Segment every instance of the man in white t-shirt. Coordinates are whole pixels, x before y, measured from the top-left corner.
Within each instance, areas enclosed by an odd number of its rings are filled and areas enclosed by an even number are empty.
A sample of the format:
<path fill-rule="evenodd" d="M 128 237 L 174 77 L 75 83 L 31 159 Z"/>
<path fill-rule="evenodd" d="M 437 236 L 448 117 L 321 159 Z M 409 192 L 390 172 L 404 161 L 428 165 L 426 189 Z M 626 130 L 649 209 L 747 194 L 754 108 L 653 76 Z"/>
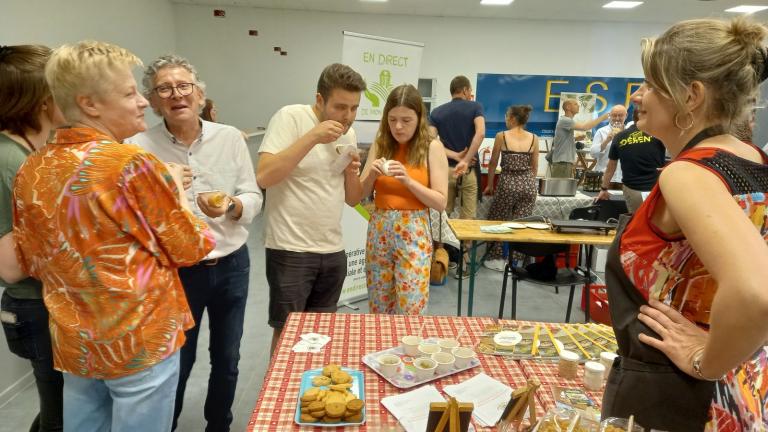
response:
<path fill-rule="evenodd" d="M 266 274 L 270 289 L 269 312 L 269 324 L 274 330 L 271 348 L 273 352 L 289 312 L 313 311 L 318 312 L 335 312 L 347 270 L 346 257 L 342 240 L 341 218 L 344 204 L 355 206 L 363 196 L 359 176 L 360 159 L 356 152 L 352 156 L 352 160 L 341 173 L 332 166 L 338 157 L 337 146 L 357 145 L 356 135 L 351 126 L 355 119 L 362 91 L 366 90 L 366 84 L 359 74 L 346 65 L 332 64 L 324 69 L 318 81 L 315 105 L 289 105 L 280 109 L 271 119 L 259 151 L 257 183 L 266 190 L 265 227 Z"/>
<path fill-rule="evenodd" d="M 593 171 L 604 173 L 608 164 L 609 158 L 608 156 L 612 140 L 616 134 L 624 130 L 627 116 L 627 110 L 625 106 L 621 105 L 615 105 L 610 111 L 609 120 L 609 124 L 597 129 L 593 137 L 590 149 L 590 154 L 596 161 Z M 612 188 L 620 187 L 622 176 L 620 164 L 617 164 L 615 172 L 613 176 L 610 180 Z"/>

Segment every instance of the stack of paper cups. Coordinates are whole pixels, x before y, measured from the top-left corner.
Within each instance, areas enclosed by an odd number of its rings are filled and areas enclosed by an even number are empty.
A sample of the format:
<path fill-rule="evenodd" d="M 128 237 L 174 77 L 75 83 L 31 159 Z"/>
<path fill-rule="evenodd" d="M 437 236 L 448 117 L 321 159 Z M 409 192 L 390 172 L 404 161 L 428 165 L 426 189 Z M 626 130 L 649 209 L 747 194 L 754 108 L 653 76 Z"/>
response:
<path fill-rule="evenodd" d="M 610 352 L 602 352 L 600 356 L 600 361 L 605 368 L 604 378 L 606 381 L 613 365 L 614 361 L 618 356 L 616 353 Z"/>
<path fill-rule="evenodd" d="M 597 362 L 588 361 L 585 363 L 584 382 L 584 386 L 587 390 L 596 391 L 600 390 L 603 385 L 603 377 L 605 373 L 605 368 L 602 364 Z"/>

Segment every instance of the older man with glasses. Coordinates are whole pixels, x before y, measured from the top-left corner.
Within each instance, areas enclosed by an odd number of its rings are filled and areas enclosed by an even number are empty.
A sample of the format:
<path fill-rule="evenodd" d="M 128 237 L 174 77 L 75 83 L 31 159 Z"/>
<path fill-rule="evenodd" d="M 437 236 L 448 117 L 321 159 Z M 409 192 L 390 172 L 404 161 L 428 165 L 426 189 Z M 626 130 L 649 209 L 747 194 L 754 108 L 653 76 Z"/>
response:
<path fill-rule="evenodd" d="M 233 418 L 231 412 L 238 376 L 239 350 L 248 291 L 250 263 L 247 246 L 248 226 L 260 211 L 263 198 L 256 181 L 253 166 L 244 140 L 239 130 L 234 127 L 202 120 L 199 115 L 205 100 L 205 85 L 198 79 L 196 69 L 184 58 L 172 55 L 160 57 L 147 67 L 143 80 L 146 95 L 155 113 L 163 117 L 163 122 L 129 140 L 140 145 L 158 156 L 163 162 L 184 165 L 186 174 L 184 185 L 195 214 L 207 222 L 216 239 L 216 248 L 200 263 L 191 267 L 178 269 L 196 325 L 186 333 L 187 341 L 181 351 L 181 367 L 175 406 L 173 426 L 175 430 L 183 403 L 186 383 L 196 358 L 197 340 L 203 312 L 207 307 L 210 330 L 210 353 L 211 371 L 204 411 L 208 431 L 228 431 Z"/>

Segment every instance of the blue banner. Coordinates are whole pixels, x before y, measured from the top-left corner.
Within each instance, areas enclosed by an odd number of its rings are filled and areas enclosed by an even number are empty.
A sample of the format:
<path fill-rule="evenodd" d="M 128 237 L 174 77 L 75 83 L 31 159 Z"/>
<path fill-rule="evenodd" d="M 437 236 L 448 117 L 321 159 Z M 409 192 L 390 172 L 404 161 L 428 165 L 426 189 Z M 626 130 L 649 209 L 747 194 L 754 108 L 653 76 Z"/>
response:
<path fill-rule="evenodd" d="M 600 115 L 614 105 L 621 104 L 630 108 L 629 120 L 631 118 L 630 95 L 644 82 L 641 78 L 559 76 L 494 74 L 481 74 L 477 75 L 477 86 L 476 90 L 477 100 L 483 106 L 486 122 L 486 138 L 493 138 L 498 132 L 506 129 L 505 116 L 507 108 L 511 105 L 529 105 L 533 107 L 526 129 L 540 136 L 553 136 L 558 116 L 560 101 L 559 96 L 561 92 L 593 93 L 597 95 L 596 112 Z"/>

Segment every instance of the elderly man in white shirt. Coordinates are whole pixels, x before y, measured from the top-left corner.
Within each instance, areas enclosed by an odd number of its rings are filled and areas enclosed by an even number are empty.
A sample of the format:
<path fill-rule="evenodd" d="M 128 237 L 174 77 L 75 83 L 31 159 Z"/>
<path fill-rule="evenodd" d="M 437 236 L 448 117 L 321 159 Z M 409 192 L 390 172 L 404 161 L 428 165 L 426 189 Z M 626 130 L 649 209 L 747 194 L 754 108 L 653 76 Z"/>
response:
<path fill-rule="evenodd" d="M 211 367 L 204 412 L 208 430 L 229 431 L 233 416 L 231 411 L 238 377 L 239 350 L 249 284 L 250 261 L 247 246 L 248 228 L 254 217 L 260 213 L 263 197 L 256 181 L 253 165 L 245 142 L 239 130 L 230 126 L 204 121 L 198 116 L 205 100 L 204 85 L 198 78 L 195 68 L 184 58 L 171 55 L 160 57 L 147 67 L 143 81 L 146 96 L 154 110 L 164 121 L 152 128 L 126 141 L 140 145 L 166 163 L 174 163 L 186 166 L 185 188 L 190 202 L 194 202 L 193 212 L 207 223 L 214 234 L 217 246 L 203 261 L 191 267 L 178 269 L 196 325 L 186 333 L 187 341 L 181 351 L 181 363 L 173 424 L 175 430 L 182 407 L 186 384 L 195 360 L 198 335 L 204 309 L 208 311 L 210 334 L 209 348 Z"/>
<path fill-rule="evenodd" d="M 626 126 L 624 123 L 627 117 L 627 110 L 625 106 L 621 105 L 616 105 L 610 110 L 609 120 L 609 124 L 597 129 L 593 137 L 590 152 L 591 156 L 597 161 L 593 171 L 598 172 L 605 173 L 609 158 L 609 152 L 612 141 L 616 134 L 624 130 Z M 620 163 L 618 164 L 614 174 L 610 180 L 612 186 L 618 186 L 622 181 L 622 175 Z"/>

